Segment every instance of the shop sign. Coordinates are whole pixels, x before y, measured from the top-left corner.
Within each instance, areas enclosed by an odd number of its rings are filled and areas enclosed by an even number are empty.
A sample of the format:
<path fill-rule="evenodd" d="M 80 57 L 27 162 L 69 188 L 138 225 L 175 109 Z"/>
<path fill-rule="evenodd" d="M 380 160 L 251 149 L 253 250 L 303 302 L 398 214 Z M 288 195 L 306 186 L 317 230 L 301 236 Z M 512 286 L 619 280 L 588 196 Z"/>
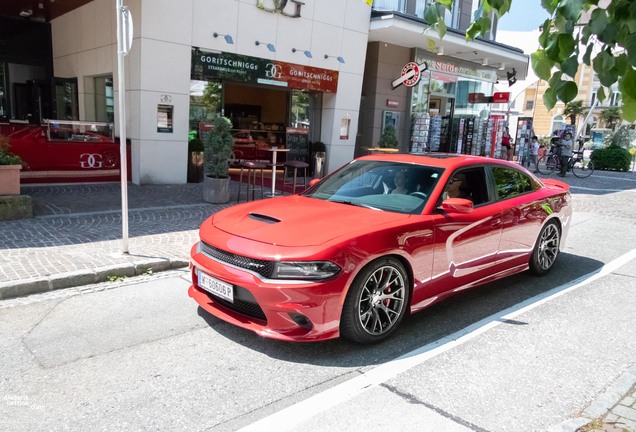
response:
<path fill-rule="evenodd" d="M 337 92 L 338 75 L 337 71 L 253 57 L 222 52 L 218 53 L 203 52 L 195 48 L 192 52 L 191 78 L 196 80 L 217 79 L 223 79 L 273 85 L 296 89 L 311 90 L 332 93 Z"/>
<path fill-rule="evenodd" d="M 421 55 L 425 52 L 418 49 L 418 53 L 416 56 L 417 60 L 427 61 L 429 70 L 446 73 L 469 78 L 474 78 L 496 83 L 497 79 L 496 71 L 484 69 L 477 69 L 473 67 L 465 66 L 451 62 L 439 59 L 431 60 L 424 55 Z"/>
<path fill-rule="evenodd" d="M 492 100 L 493 103 L 505 103 L 509 102 L 510 96 L 510 92 L 494 92 Z"/>
<path fill-rule="evenodd" d="M 426 62 L 419 64 L 412 62 L 407 62 L 403 67 L 401 71 L 400 77 L 396 79 L 392 82 L 392 90 L 403 84 L 407 87 L 413 87 L 419 82 L 423 72 L 427 70 L 428 66 Z"/>

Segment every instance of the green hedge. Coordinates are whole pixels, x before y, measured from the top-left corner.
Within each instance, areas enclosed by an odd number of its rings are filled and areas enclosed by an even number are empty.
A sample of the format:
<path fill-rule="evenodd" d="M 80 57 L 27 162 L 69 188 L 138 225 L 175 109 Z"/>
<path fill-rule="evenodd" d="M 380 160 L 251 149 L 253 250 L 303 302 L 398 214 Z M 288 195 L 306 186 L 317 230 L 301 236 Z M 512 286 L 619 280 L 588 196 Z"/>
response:
<path fill-rule="evenodd" d="M 626 150 L 617 146 L 610 146 L 606 148 L 594 150 L 591 155 L 591 159 L 594 164 L 594 168 L 598 170 L 623 171 L 627 171 L 629 170 L 632 157 L 628 150 Z"/>

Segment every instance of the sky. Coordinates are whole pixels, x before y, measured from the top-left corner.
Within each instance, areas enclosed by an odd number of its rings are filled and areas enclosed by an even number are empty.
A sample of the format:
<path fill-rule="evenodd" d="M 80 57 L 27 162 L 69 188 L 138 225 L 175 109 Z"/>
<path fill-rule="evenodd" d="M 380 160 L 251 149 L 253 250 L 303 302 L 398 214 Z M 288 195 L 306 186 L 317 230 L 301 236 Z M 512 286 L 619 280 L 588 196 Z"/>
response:
<path fill-rule="evenodd" d="M 511 8 L 509 12 L 500 19 L 497 26 L 497 30 L 512 31 L 520 31 L 520 32 L 536 30 L 549 16 L 548 12 L 541 8 L 541 0 L 512 0 Z"/>

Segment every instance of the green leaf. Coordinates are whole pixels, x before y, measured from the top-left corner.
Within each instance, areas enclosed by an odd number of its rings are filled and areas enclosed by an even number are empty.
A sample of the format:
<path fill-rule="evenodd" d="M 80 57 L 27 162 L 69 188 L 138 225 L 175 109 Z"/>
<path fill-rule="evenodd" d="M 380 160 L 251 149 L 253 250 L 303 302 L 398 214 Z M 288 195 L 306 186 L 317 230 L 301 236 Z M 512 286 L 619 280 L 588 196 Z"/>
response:
<path fill-rule="evenodd" d="M 594 71 L 596 72 L 602 85 L 609 87 L 616 82 L 618 76 L 617 72 L 614 68 L 616 61 L 613 55 L 612 55 L 606 51 L 602 51 L 595 57 L 592 63 Z"/>
<path fill-rule="evenodd" d="M 491 19 L 488 17 L 482 17 L 484 18 L 480 18 L 479 22 L 482 30 L 482 34 L 487 33 L 491 28 Z"/>
<path fill-rule="evenodd" d="M 556 10 L 557 15 L 561 15 L 567 19 L 572 21 L 577 22 L 580 16 L 584 9 L 584 0 L 562 0 L 558 2 L 558 6 Z"/>
<path fill-rule="evenodd" d="M 474 40 L 476 36 L 480 34 L 481 31 L 481 27 L 478 22 L 477 23 L 476 21 L 472 23 L 466 31 L 466 41 L 469 41 Z"/>
<path fill-rule="evenodd" d="M 435 4 L 436 3 L 431 3 L 426 6 L 426 7 L 424 11 L 424 15 L 423 17 L 425 22 L 432 25 L 438 21 L 439 15 L 438 10 Z"/>
<path fill-rule="evenodd" d="M 600 102 L 604 101 L 606 98 L 606 96 L 604 87 L 600 87 L 597 91 L 597 96 Z"/>
<path fill-rule="evenodd" d="M 541 6 L 551 14 L 549 15 L 553 15 L 555 10 L 558 3 L 558 1 L 554 0 L 541 0 Z"/>
<path fill-rule="evenodd" d="M 439 16 L 437 23 L 437 31 L 440 38 L 441 39 L 444 37 L 447 31 L 447 27 L 443 17 Z"/>
<path fill-rule="evenodd" d="M 636 71 L 629 66 L 626 71 L 620 80 L 618 80 L 618 88 L 624 97 L 626 96 L 636 101 Z"/>
<path fill-rule="evenodd" d="M 559 54 L 559 61 L 562 62 L 568 59 L 573 53 L 576 46 L 576 43 L 574 39 L 571 34 L 561 34 L 558 36 Z"/>
<path fill-rule="evenodd" d="M 589 22 L 590 29 L 592 33 L 599 34 L 602 32 L 609 22 L 606 11 L 600 8 L 596 8 L 591 14 L 591 18 Z"/>
<path fill-rule="evenodd" d="M 627 51 L 627 58 L 630 65 L 636 67 L 636 33 L 631 34 L 625 39 L 624 46 Z"/>
<path fill-rule="evenodd" d="M 629 122 L 633 122 L 636 121 L 636 99 L 632 99 L 628 97 L 623 97 L 622 111 L 622 115 L 623 119 Z"/>
<path fill-rule="evenodd" d="M 543 96 L 543 100 L 545 107 L 549 110 L 551 110 L 555 105 L 557 100 L 555 92 L 550 88 L 548 88 L 545 92 Z"/>
<path fill-rule="evenodd" d="M 579 64 L 577 56 L 576 55 L 571 57 L 567 60 L 565 62 L 561 63 L 561 71 L 566 74 L 573 78 L 575 78 L 575 76 L 577 72 Z"/>
<path fill-rule="evenodd" d="M 578 92 L 578 87 L 575 82 L 571 81 L 566 81 L 562 87 L 558 90 L 557 94 L 559 99 L 565 103 L 572 101 L 577 96 Z"/>
<path fill-rule="evenodd" d="M 594 46 L 593 44 L 589 44 L 586 49 L 586 51 L 583 57 L 583 62 L 587 65 L 589 66 L 591 64 L 590 62 L 591 60 L 590 59 Z"/>
<path fill-rule="evenodd" d="M 448 9 L 451 9 L 453 1 L 454 0 L 437 0 L 437 3 L 441 4 L 443 6 Z"/>
<path fill-rule="evenodd" d="M 541 46 L 545 48 L 548 42 L 548 38 L 550 34 L 550 30 L 552 21 L 551 19 L 546 19 L 543 24 L 542 27 L 542 32 L 540 36 L 539 37 L 539 42 Z"/>
<path fill-rule="evenodd" d="M 599 40 L 607 44 L 615 44 L 617 40 L 618 34 L 618 27 L 614 24 L 610 22 L 598 36 Z"/>
<path fill-rule="evenodd" d="M 531 54 L 531 60 L 533 69 L 536 75 L 541 79 L 546 81 L 550 79 L 551 75 L 551 71 L 555 63 L 548 58 L 547 57 L 544 50 L 538 50 Z"/>

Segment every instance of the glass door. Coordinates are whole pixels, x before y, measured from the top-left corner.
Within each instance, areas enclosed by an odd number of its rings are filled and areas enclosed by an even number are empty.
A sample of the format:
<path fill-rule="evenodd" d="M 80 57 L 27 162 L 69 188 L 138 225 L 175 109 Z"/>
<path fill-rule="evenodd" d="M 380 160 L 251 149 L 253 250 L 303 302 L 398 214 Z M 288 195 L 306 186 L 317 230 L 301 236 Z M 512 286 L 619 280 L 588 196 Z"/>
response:
<path fill-rule="evenodd" d="M 59 78 L 55 77 L 53 80 L 53 107 L 52 114 L 54 119 L 61 120 L 79 120 L 78 87 L 77 78 Z"/>

